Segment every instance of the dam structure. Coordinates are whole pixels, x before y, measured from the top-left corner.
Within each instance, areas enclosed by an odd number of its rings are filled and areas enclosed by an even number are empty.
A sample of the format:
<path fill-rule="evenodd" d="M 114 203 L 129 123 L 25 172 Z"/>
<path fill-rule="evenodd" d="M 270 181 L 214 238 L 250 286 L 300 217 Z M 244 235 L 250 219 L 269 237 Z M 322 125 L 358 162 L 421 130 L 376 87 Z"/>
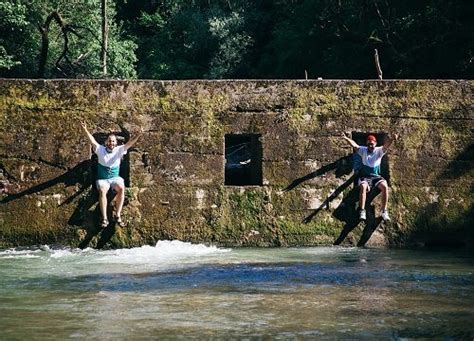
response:
<path fill-rule="evenodd" d="M 0 79 L 0 248 L 45 244 L 78 247 L 117 248 L 156 244 L 158 240 L 177 240 L 226 246 L 308 246 L 337 244 L 382 247 L 406 247 L 427 245 L 474 246 L 474 169 L 473 80 L 197 80 L 179 81 L 37 80 Z M 143 135 L 122 160 L 121 174 L 127 185 L 122 227 L 114 224 L 101 229 L 95 177 L 97 161 L 81 126 L 82 120 L 101 144 L 109 133 L 115 133 L 122 144 L 143 129 Z M 380 142 L 396 133 L 401 137 L 392 144 L 382 163 L 382 173 L 390 185 L 389 209 L 392 221 L 381 221 L 381 198 L 376 192 L 369 194 L 366 223 L 359 222 L 357 209 L 358 191 L 354 184 L 353 150 L 341 137 L 344 131 L 361 145 L 369 133 L 375 135 Z"/>

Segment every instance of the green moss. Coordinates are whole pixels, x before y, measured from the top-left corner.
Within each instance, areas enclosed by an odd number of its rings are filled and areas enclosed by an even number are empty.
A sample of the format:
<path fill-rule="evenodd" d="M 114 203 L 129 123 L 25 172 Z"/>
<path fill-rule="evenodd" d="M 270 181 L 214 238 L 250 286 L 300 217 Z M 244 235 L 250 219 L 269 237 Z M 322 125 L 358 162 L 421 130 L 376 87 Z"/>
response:
<path fill-rule="evenodd" d="M 2 236 L 1 241 L 5 244 L 12 246 L 22 245 L 61 243 L 67 243 L 74 238 L 72 231 L 66 227 L 67 215 L 71 213 L 65 210 L 57 211 L 57 201 L 53 198 L 46 197 L 40 200 L 37 198 L 26 198 L 19 201 L 7 203 L 8 208 L 2 216 Z M 28 211 L 28 215 L 23 213 Z"/>
<path fill-rule="evenodd" d="M 142 126 L 150 130 L 137 148 L 148 155 L 147 169 L 142 169 L 141 155 L 131 162 L 133 187 L 127 190 L 128 205 L 123 210 L 131 225 L 116 232 L 107 247 L 128 247 L 153 243 L 162 238 L 210 242 L 225 245 L 327 245 L 332 243 L 342 229 L 343 223 L 332 216 L 333 210 L 321 210 L 307 225 L 301 221 L 314 211 L 308 209 L 308 189 L 322 201 L 341 182 L 330 172 L 283 194 L 277 192 L 310 169 L 304 162 L 326 166 L 347 152 L 336 137 L 343 130 L 401 132 L 402 138 L 396 144 L 390 159 L 393 188 L 390 206 L 395 221 L 383 231 L 392 243 L 404 242 L 419 234 L 467 232 L 472 224 L 472 169 L 451 173 L 453 166 L 470 167 L 468 150 L 473 141 L 468 119 L 471 104 L 472 81 L 428 81 L 313 81 L 205 82 L 35 81 L 1 80 L 0 126 L 5 148 L 2 168 L 8 175 L 14 191 L 19 192 L 55 178 L 89 157 L 89 147 L 77 122 L 85 119 L 94 131 L 119 129 L 119 125 Z M 94 207 L 87 212 L 88 223 L 78 228 L 67 226 L 69 219 L 81 202 L 72 196 L 80 189 L 80 183 L 66 182 L 1 205 L 0 246 L 56 242 L 76 245 L 95 224 Z M 232 130 L 260 133 L 264 136 L 264 162 L 272 163 L 271 168 L 264 165 L 265 186 L 238 188 L 222 186 L 220 162 L 224 134 Z M 181 173 L 173 168 L 178 164 L 195 177 L 176 180 L 172 175 Z M 195 192 L 205 187 L 206 197 L 201 207 L 197 207 Z M 39 168 L 22 180 L 19 171 L 21 166 Z M 68 204 L 59 205 L 50 197 L 60 193 L 63 199 L 72 198 Z M 349 235 L 353 240 L 360 235 L 360 228 Z M 99 236 L 92 238 L 91 246 L 97 245 Z"/>
<path fill-rule="evenodd" d="M 338 109 L 339 99 L 334 89 L 324 87 L 320 88 L 315 92 L 313 88 L 299 87 L 290 88 L 293 104 L 288 113 L 283 119 L 287 122 L 289 128 L 301 134 L 307 133 L 315 130 L 319 126 L 319 121 L 334 115 Z"/>
<path fill-rule="evenodd" d="M 282 234 L 287 235 L 298 235 L 319 236 L 324 236 L 328 237 L 333 238 L 337 237 L 340 231 L 340 226 L 334 226 L 334 224 L 326 223 L 323 221 L 316 219 L 309 223 L 300 222 L 293 220 L 281 219 L 283 220 L 278 220 L 278 226 L 281 230 Z"/>
<path fill-rule="evenodd" d="M 199 144 L 204 148 L 215 148 L 223 139 L 223 128 L 218 118 L 221 113 L 224 112 L 229 105 L 229 97 L 225 94 L 217 93 L 213 94 L 198 88 L 197 93 L 188 96 L 178 91 L 183 89 L 178 87 L 160 98 L 159 103 L 160 115 L 164 118 L 163 127 L 164 129 L 182 132 L 183 143 L 189 145 Z M 187 93 L 190 89 L 185 89 Z"/>
<path fill-rule="evenodd" d="M 214 230 L 218 239 L 227 240 L 240 240 L 244 235 L 252 230 L 256 230 L 261 233 L 265 223 L 263 215 L 263 194 L 256 190 L 244 190 L 240 192 L 232 190 L 228 194 L 226 190 L 221 190 L 220 209 L 218 220 L 214 221 Z"/>

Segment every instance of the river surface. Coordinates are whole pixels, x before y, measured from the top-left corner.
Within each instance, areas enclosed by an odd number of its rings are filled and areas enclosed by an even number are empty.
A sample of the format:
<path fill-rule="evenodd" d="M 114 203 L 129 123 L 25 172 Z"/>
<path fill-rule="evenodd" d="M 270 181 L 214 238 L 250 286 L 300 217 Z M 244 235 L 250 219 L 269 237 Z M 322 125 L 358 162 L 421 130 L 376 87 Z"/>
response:
<path fill-rule="evenodd" d="M 465 251 L 387 250 L 333 247 L 301 248 L 260 248 L 226 249 L 173 241 L 160 241 L 155 247 L 147 246 L 139 248 L 105 251 L 42 247 L 38 248 L 0 250 L 0 339 L 178 339 L 313 339 L 317 338 L 364 339 L 447 338 L 474 339 L 474 255 Z"/>

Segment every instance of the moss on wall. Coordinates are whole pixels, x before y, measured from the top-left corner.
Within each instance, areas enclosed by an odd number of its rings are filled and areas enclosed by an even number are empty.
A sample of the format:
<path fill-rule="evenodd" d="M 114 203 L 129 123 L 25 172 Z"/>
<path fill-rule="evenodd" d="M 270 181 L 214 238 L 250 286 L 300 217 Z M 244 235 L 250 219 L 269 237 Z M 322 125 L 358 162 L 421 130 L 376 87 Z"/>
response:
<path fill-rule="evenodd" d="M 161 239 L 176 239 L 232 246 L 269 246 L 328 245 L 337 240 L 342 231 L 350 231 L 343 243 L 356 244 L 364 235 L 364 226 L 354 221 L 357 194 L 353 189 L 350 177 L 350 148 L 340 138 L 342 131 L 400 133 L 402 137 L 390 150 L 390 170 L 392 186 L 390 206 L 394 222 L 379 224 L 380 197 L 372 201 L 374 215 L 371 226 L 384 236 L 384 245 L 399 246 L 440 243 L 444 241 L 473 245 L 473 120 L 472 81 L 132 81 L 0 80 L 0 131 L 2 135 L 0 159 L 0 247 L 46 243 L 58 243 L 84 247 L 129 247 L 154 243 Z M 130 182 L 124 212 L 127 227 L 101 230 L 98 226 L 97 194 L 92 185 L 93 164 L 90 147 L 78 123 L 85 120 L 94 133 L 115 132 L 132 135 L 142 126 L 146 133 L 130 154 Z M 263 186 L 243 187 L 224 186 L 224 135 L 231 133 L 260 133 L 263 149 Z M 377 244 L 371 238 L 367 245 Z"/>

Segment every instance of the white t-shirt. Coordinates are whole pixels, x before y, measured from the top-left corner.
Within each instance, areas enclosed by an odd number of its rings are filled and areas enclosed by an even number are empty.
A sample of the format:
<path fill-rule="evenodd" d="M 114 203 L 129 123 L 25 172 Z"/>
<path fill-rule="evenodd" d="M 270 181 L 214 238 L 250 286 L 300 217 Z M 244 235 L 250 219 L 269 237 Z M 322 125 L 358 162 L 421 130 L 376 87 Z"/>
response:
<path fill-rule="evenodd" d="M 375 147 L 373 152 L 371 153 L 368 152 L 368 148 L 364 146 L 360 146 L 357 153 L 361 156 L 362 162 L 361 176 L 380 176 L 380 167 L 382 158 L 384 155 L 383 147 Z"/>
<path fill-rule="evenodd" d="M 127 152 L 123 145 L 115 147 L 111 152 L 108 152 L 106 147 L 103 145 L 99 145 L 95 151 L 98 157 L 98 179 L 109 179 L 114 177 L 119 176 L 119 171 L 120 167 L 121 159 Z"/>

